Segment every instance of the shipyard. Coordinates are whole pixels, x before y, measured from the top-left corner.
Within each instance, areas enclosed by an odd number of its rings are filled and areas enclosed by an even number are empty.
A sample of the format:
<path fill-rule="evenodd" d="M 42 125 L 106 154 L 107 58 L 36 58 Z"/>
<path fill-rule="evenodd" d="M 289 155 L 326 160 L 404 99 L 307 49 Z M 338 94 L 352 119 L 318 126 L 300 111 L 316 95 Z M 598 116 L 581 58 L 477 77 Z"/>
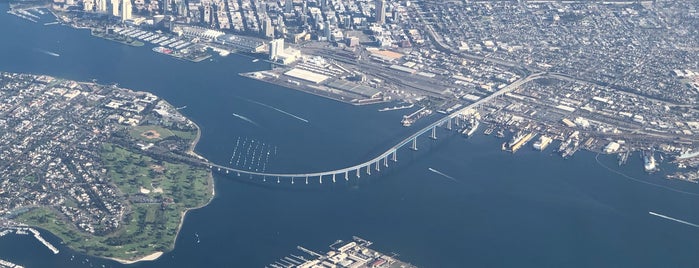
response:
<path fill-rule="evenodd" d="M 398 255 L 394 253 L 390 254 L 385 254 L 370 248 L 373 242 L 354 236 L 352 241 L 345 241 L 339 240 L 329 246 L 331 250 L 325 253 L 320 253 L 300 246 L 296 246 L 299 253 L 293 253 L 277 260 L 264 267 L 275 268 L 324 268 L 341 267 L 364 268 L 415 268 L 415 266 L 397 259 Z"/>

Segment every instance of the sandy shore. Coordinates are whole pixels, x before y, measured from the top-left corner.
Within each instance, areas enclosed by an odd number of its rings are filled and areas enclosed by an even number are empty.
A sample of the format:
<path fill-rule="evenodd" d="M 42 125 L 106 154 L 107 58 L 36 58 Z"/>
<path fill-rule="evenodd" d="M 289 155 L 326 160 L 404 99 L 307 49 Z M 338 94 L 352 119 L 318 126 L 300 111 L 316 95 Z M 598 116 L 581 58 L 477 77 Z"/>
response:
<path fill-rule="evenodd" d="M 126 260 L 115 258 L 106 258 L 109 259 L 114 260 L 120 263 L 125 264 L 132 264 L 137 262 L 146 261 L 152 261 L 158 259 L 164 253 L 159 251 L 143 257 L 139 259 L 133 260 Z"/>

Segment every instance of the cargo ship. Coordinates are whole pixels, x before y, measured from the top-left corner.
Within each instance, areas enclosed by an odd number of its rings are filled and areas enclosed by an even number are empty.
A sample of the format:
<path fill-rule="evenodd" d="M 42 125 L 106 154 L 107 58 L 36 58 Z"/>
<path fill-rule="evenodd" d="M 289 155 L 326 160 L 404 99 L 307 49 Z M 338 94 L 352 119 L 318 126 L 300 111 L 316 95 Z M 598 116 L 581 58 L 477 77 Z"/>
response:
<path fill-rule="evenodd" d="M 546 149 L 550 144 L 553 140 L 553 139 L 547 136 L 543 135 L 533 144 L 533 147 L 537 150 L 542 151 Z"/>

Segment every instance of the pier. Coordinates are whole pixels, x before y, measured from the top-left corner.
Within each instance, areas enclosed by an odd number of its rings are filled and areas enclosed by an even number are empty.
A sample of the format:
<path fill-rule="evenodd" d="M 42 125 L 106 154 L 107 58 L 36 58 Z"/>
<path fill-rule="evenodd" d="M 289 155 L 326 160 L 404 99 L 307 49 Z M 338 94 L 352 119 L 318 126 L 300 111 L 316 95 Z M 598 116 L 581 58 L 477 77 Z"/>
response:
<path fill-rule="evenodd" d="M 475 109 L 482 104 L 513 90 L 525 83 L 536 79 L 549 76 L 547 73 L 536 73 L 527 77 L 520 79 L 492 94 L 460 109 L 420 129 L 413 134 L 407 137 L 377 156 L 364 162 L 351 166 L 327 171 L 308 173 L 275 173 L 247 170 L 239 169 L 213 163 L 209 162 L 201 162 L 211 169 L 215 169 L 220 172 L 227 173 L 232 172 L 238 174 L 244 174 L 250 177 L 255 176 L 264 178 L 271 177 L 277 177 L 277 181 L 288 180 L 292 185 L 294 182 L 294 178 L 305 178 L 305 184 L 309 184 L 309 181 L 317 181 L 322 184 L 323 177 L 333 177 L 333 183 L 336 175 L 342 175 L 347 180 L 350 173 L 356 173 L 355 178 L 360 178 L 363 170 L 370 176 L 372 167 L 376 170 L 375 174 L 380 172 L 380 162 L 388 168 L 388 159 L 397 162 L 397 154 L 399 149 L 408 146 L 413 150 L 417 150 L 417 139 L 422 136 L 428 133 L 430 139 L 437 140 L 437 127 L 443 127 L 448 130 L 452 127 L 452 120 L 458 120 L 458 116 L 471 109 Z"/>

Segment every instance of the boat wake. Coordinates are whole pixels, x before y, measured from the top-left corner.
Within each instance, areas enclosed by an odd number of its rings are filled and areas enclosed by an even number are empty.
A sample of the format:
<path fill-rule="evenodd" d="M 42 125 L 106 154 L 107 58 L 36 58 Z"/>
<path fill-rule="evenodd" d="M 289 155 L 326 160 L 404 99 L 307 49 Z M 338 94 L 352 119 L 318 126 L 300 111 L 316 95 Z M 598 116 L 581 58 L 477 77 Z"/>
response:
<path fill-rule="evenodd" d="M 303 118 L 293 114 L 277 108 L 263 103 L 248 99 L 244 98 L 242 98 L 243 100 L 271 109 L 289 116 L 309 124 L 309 120 Z"/>
<path fill-rule="evenodd" d="M 617 174 L 622 176 L 627 179 L 637 182 L 661 188 L 675 192 L 694 196 L 699 196 L 699 193 L 689 192 L 662 185 L 635 178 L 631 176 L 627 175 L 608 166 L 604 164 L 598 159 L 600 154 L 597 154 L 595 157 L 596 162 L 601 166 L 609 171 Z"/>
<path fill-rule="evenodd" d="M 437 170 L 431 167 L 427 169 L 432 172 L 442 176 L 451 180 L 458 183 L 459 181 L 457 180 L 453 177 Z"/>
<path fill-rule="evenodd" d="M 60 54 L 53 52 L 41 49 L 36 49 L 36 51 L 37 51 L 44 54 L 56 57 L 60 57 Z"/>
<path fill-rule="evenodd" d="M 699 228 L 699 225 L 685 221 L 674 218 L 668 216 L 653 212 L 649 211 L 649 214 L 655 216 L 662 218 L 680 223 L 691 226 L 697 228 Z"/>
<path fill-rule="evenodd" d="M 248 118 L 244 116 L 234 113 L 232 113 L 232 115 L 238 118 L 254 125 L 259 127 L 259 124 Z"/>

